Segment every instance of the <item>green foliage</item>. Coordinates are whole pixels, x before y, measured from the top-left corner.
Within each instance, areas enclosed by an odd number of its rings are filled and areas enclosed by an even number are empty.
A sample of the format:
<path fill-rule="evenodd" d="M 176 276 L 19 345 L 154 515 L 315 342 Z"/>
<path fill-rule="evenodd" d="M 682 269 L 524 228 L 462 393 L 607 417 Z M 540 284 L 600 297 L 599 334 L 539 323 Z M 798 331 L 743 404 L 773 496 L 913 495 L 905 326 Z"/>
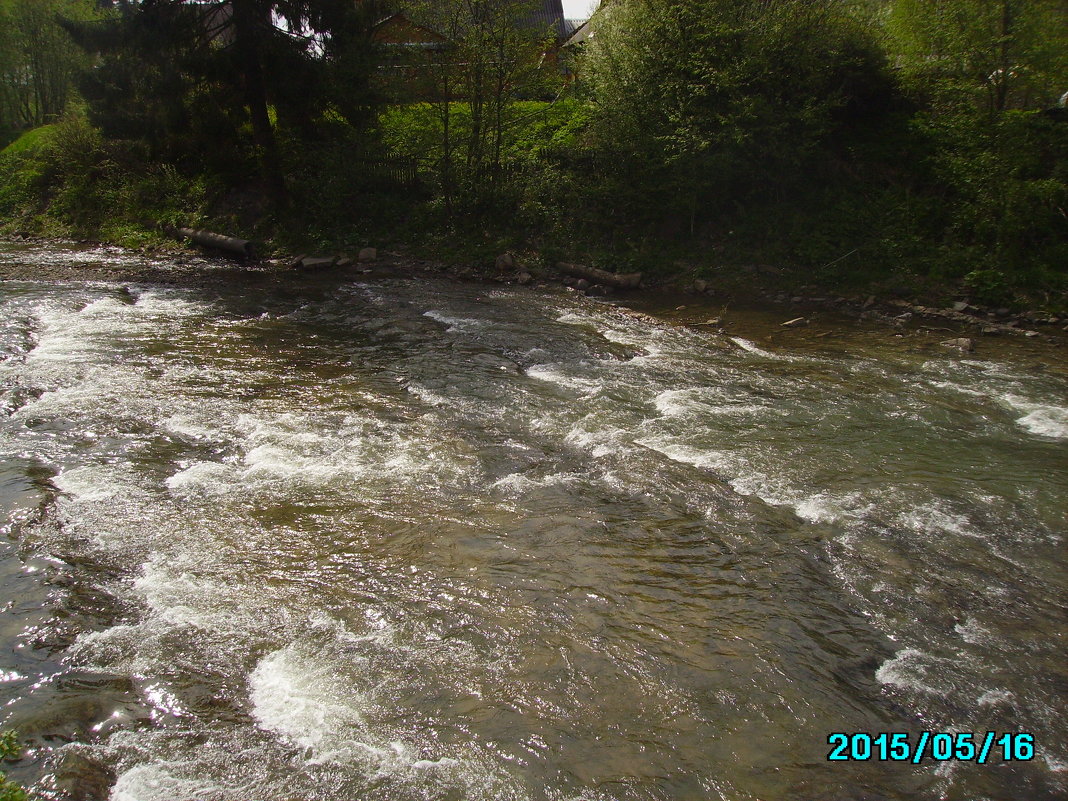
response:
<path fill-rule="evenodd" d="M 21 153 L 32 153 L 47 145 L 57 126 L 53 124 L 44 126 L 26 131 L 0 151 L 0 156 L 9 156 Z"/>
<path fill-rule="evenodd" d="M 993 302 L 1006 301 L 1009 287 L 1062 291 L 1068 274 L 1068 216 L 1068 126 L 1043 114 L 1027 112 L 1002 112 L 993 117 L 965 113 L 954 115 L 939 114 L 920 117 L 917 123 L 930 139 L 931 191 L 941 193 L 941 204 L 931 210 L 929 225 L 940 232 L 941 275 L 957 281 L 969 273 L 968 284 Z"/>
<path fill-rule="evenodd" d="M 573 98 L 565 98 L 555 102 L 537 101 L 517 101 L 514 105 L 514 123 L 502 133 L 500 164 L 512 164 L 536 160 L 547 153 L 575 147 L 588 124 L 590 111 L 587 105 Z M 388 106 L 379 115 L 378 124 L 384 146 L 392 153 L 418 158 L 428 165 L 436 164 L 444 156 L 441 111 L 429 102 Z M 469 134 L 471 126 L 470 109 L 466 103 L 455 102 L 448 104 L 449 122 L 455 135 L 462 138 Z"/>
<path fill-rule="evenodd" d="M 1051 106 L 1068 85 L 1068 5 L 1062 0 L 893 0 L 887 24 L 891 47 L 913 91 L 937 110 L 978 110 L 997 113 L 1008 109 L 1039 109 Z"/>
<path fill-rule="evenodd" d="M 71 115 L 55 125 L 29 132 L 0 153 L 0 219 L 6 219 L 6 228 L 40 230 L 56 234 L 75 234 L 123 241 L 127 244 L 142 244 L 155 238 L 145 233 L 157 223 L 186 224 L 200 216 L 208 200 L 211 185 L 202 177 L 188 177 L 173 165 L 157 162 L 148 165 L 129 163 L 128 153 L 105 141 L 83 116 Z"/>
<path fill-rule="evenodd" d="M 802 182 L 827 151 L 882 112 L 891 89 L 883 57 L 871 32 L 839 6 L 791 0 L 729 2 L 725 0 L 630 0 L 612 8 L 593 41 L 583 66 L 597 104 L 594 124 L 600 148 L 616 153 L 621 162 L 614 193 L 629 200 L 637 217 L 682 216 L 690 228 L 760 197 L 778 199 Z M 640 189 L 640 193 L 626 192 L 629 185 Z"/>
<path fill-rule="evenodd" d="M 86 58 L 74 45 L 60 23 L 61 19 L 90 19 L 96 16 L 95 4 L 86 0 L 0 0 L 0 127 L 9 126 L 28 127 L 52 121 L 62 115 L 73 95 L 75 73 L 86 65 Z"/>
<path fill-rule="evenodd" d="M 996 269 L 986 268 L 973 270 L 964 276 L 963 283 L 978 302 L 990 304 L 997 304 L 1007 300 L 1009 296 L 1009 284 L 1005 274 Z"/>
<path fill-rule="evenodd" d="M 423 132 L 432 134 L 433 166 L 445 205 L 451 210 L 454 202 L 468 203 L 472 191 L 479 195 L 498 190 L 513 133 L 527 122 L 519 101 L 557 94 L 562 78 L 551 59 L 546 66 L 544 55 L 552 45 L 549 31 L 521 22 L 535 6 L 532 0 L 432 0 L 419 0 L 408 5 L 409 14 L 439 39 L 399 59 L 394 54 L 392 67 L 401 67 L 411 79 L 404 82 L 402 95 L 421 97 L 436 116 L 435 126 L 423 126 Z"/>
<path fill-rule="evenodd" d="M 17 733 L 13 731 L 5 731 L 0 734 L 0 760 L 17 759 L 21 756 L 22 748 L 18 740 Z M 0 801 L 27 801 L 28 797 L 24 789 L 17 784 L 6 779 L 4 774 L 0 771 Z"/>

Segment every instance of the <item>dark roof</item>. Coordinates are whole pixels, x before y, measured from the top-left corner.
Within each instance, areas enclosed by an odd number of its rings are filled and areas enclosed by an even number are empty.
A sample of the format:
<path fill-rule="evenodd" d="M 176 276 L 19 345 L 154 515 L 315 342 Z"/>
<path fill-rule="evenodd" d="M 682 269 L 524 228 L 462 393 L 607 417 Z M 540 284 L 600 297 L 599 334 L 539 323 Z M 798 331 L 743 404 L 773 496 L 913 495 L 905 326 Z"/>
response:
<path fill-rule="evenodd" d="M 531 26 L 541 29 L 547 29 L 551 28 L 561 40 L 569 35 L 566 21 L 563 14 L 562 0 L 541 0 L 538 7 L 529 12 L 527 20 Z"/>

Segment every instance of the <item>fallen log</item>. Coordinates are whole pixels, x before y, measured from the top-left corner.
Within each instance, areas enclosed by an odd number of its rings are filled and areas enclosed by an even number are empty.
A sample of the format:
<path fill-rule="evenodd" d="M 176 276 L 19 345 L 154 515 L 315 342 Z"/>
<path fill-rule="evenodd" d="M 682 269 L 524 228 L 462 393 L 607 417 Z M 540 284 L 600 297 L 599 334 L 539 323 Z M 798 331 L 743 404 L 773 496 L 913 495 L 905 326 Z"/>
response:
<path fill-rule="evenodd" d="M 617 274 L 584 265 L 564 262 L 558 262 L 556 266 L 560 271 L 573 276 L 587 279 L 594 282 L 622 289 L 631 289 L 638 288 L 642 279 L 642 273 Z"/>
<path fill-rule="evenodd" d="M 188 239 L 200 246 L 222 250 L 250 259 L 255 257 L 255 247 L 253 242 L 207 231 L 182 227 L 165 226 L 164 230 L 170 235 L 179 239 Z"/>

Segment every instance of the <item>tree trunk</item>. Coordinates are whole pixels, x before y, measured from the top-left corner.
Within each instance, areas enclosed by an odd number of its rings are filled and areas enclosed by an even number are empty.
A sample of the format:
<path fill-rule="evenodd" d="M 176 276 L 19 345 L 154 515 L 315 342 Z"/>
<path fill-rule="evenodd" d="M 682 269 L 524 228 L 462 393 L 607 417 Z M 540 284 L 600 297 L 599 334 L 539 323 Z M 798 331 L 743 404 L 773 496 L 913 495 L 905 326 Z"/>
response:
<path fill-rule="evenodd" d="M 266 88 L 257 46 L 260 35 L 258 29 L 267 22 L 257 18 L 257 9 L 253 0 L 231 0 L 236 51 L 241 72 L 245 102 L 249 112 L 254 142 L 258 151 L 262 176 L 271 199 L 276 208 L 284 208 L 287 204 L 287 194 L 273 129 L 269 119 Z"/>
<path fill-rule="evenodd" d="M 562 262 L 558 262 L 556 266 L 559 271 L 616 288 L 631 289 L 637 288 L 641 285 L 642 273 L 617 274 L 584 265 Z"/>

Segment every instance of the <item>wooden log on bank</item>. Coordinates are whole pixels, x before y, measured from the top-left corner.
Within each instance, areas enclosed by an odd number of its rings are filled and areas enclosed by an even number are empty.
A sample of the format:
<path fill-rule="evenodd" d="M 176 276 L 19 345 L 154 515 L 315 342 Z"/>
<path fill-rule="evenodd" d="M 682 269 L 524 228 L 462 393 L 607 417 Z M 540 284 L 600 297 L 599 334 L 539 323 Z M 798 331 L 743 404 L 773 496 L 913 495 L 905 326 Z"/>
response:
<path fill-rule="evenodd" d="M 165 226 L 164 230 L 170 235 L 179 239 L 187 239 L 201 246 L 221 250 L 241 256 L 247 259 L 255 258 L 255 244 L 250 241 L 202 230 L 180 227 Z"/>
<path fill-rule="evenodd" d="M 623 289 L 634 289 L 639 287 L 642 279 L 642 273 L 617 274 L 584 265 L 564 262 L 558 262 L 556 266 L 560 271 L 573 276 L 587 279 L 596 283 Z"/>

